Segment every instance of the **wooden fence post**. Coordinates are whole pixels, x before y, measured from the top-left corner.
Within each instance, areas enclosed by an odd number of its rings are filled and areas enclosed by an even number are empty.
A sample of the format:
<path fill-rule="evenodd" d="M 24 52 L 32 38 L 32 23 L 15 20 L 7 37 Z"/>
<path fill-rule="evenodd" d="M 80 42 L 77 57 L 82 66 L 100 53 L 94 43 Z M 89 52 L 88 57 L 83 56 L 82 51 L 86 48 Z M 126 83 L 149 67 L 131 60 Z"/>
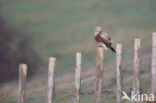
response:
<path fill-rule="evenodd" d="M 151 89 L 152 93 L 152 95 L 153 93 L 156 98 L 156 32 L 153 32 L 153 37 L 152 35 L 153 40 L 152 47 L 152 64 L 151 68 L 152 66 L 151 80 L 151 87 L 152 91 Z"/>
<path fill-rule="evenodd" d="M 24 103 L 25 87 L 26 80 L 27 72 L 27 65 L 25 64 L 20 64 L 19 69 L 19 90 L 18 99 L 18 103 Z"/>
<path fill-rule="evenodd" d="M 103 65 L 104 55 L 104 51 L 103 47 L 97 47 L 97 57 L 96 72 L 96 83 L 95 92 L 94 103 L 101 103 L 101 92 L 103 77 Z"/>
<path fill-rule="evenodd" d="M 139 39 L 135 39 L 134 50 L 134 75 L 133 88 L 133 94 L 140 94 L 140 48 L 141 48 L 140 44 L 141 40 Z"/>
<path fill-rule="evenodd" d="M 55 93 L 54 89 L 55 85 L 54 82 L 54 78 L 55 66 L 56 58 L 52 57 L 50 57 L 49 60 L 49 66 L 48 79 L 48 101 L 46 102 L 50 103 L 54 103 L 54 97 Z"/>
<path fill-rule="evenodd" d="M 121 103 L 121 92 L 122 94 L 121 85 L 121 81 L 122 83 L 121 78 L 121 67 L 122 63 L 121 65 L 122 59 L 122 45 L 121 44 L 117 44 L 116 47 L 117 52 L 116 53 L 116 71 L 117 85 L 117 89 L 116 93 L 117 99 L 117 103 Z"/>
<path fill-rule="evenodd" d="M 74 103 L 80 103 L 80 93 L 81 79 L 80 75 L 81 69 L 81 55 L 82 57 L 81 53 L 77 52 L 79 53 L 76 53 L 76 63 L 75 76 L 75 87 L 76 91 L 75 92 L 75 96 Z"/>

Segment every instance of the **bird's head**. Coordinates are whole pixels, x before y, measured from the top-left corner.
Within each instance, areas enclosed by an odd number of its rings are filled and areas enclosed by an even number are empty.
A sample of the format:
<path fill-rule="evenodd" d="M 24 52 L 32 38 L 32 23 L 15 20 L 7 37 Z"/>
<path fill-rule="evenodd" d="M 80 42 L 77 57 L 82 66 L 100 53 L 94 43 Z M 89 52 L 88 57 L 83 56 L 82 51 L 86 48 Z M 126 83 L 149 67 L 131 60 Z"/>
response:
<path fill-rule="evenodd" d="M 95 29 L 94 35 L 96 36 L 98 34 L 103 32 L 103 30 L 101 26 L 97 26 Z"/>

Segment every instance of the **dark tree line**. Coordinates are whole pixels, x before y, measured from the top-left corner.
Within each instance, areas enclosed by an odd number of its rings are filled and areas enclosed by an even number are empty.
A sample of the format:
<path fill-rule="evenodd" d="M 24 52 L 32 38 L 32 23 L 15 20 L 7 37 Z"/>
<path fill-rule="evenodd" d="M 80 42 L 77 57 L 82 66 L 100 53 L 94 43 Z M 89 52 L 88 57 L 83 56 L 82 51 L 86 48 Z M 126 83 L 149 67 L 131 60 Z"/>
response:
<path fill-rule="evenodd" d="M 29 67 L 28 74 L 29 75 L 33 75 L 36 69 L 38 69 L 40 61 L 40 59 L 38 55 L 35 51 L 34 48 L 34 44 L 32 36 L 29 35 L 31 34 L 28 34 L 22 31 L 23 30 L 18 30 L 17 28 L 9 26 L 7 26 L 1 14 L 0 16 L 0 83 L 8 81 L 11 81 L 18 78 L 18 67 L 20 63 L 24 63 L 28 64 L 28 69 Z M 37 61 L 39 62 L 36 62 Z"/>

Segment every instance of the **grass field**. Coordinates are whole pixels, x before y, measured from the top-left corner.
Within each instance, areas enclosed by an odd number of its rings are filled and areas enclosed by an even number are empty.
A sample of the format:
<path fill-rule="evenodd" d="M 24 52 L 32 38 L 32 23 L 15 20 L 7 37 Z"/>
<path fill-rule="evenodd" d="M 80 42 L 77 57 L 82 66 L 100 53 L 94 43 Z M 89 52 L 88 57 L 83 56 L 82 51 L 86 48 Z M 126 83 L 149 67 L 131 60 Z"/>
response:
<path fill-rule="evenodd" d="M 26 1 L 22 0 L 20 1 L 16 0 L 12 1 L 8 0 L 2 0 L 1 3 L 1 11 L 6 21 L 7 25 L 11 25 L 14 26 L 20 30 L 26 31 L 30 35 L 35 38 L 35 42 L 36 52 L 38 52 L 46 64 L 48 63 L 48 56 L 56 56 L 58 60 L 57 59 L 58 68 L 65 68 L 73 65 L 73 61 L 75 52 L 80 51 L 84 54 L 83 56 L 88 60 L 95 60 L 94 56 L 96 49 L 93 37 L 93 34 L 95 26 L 100 25 L 104 28 L 104 31 L 109 33 L 114 41 L 114 44 L 119 43 L 123 44 L 124 51 L 131 50 L 133 49 L 134 38 L 142 38 L 142 48 L 146 47 L 151 45 L 151 33 L 155 30 L 156 22 L 155 15 L 156 8 L 154 5 L 156 2 L 155 0 L 123 0 L 96 0 L 98 1 L 92 0 L 81 0 L 77 1 L 71 0 L 28 0 Z"/>
<path fill-rule="evenodd" d="M 150 47 L 152 42 L 151 40 L 152 36 L 152 32 L 155 31 L 156 23 L 156 5 L 155 7 L 156 1 L 154 0 L 92 0 L 36 0 L 12 0 L 14 1 L 6 0 L 0 0 L 0 11 L 4 18 L 8 26 L 13 26 L 22 31 L 26 32 L 34 38 L 35 42 L 34 46 L 37 53 L 39 53 L 44 65 L 38 70 L 36 74 L 40 73 L 47 73 L 48 57 L 53 56 L 57 57 L 57 64 L 56 68 L 60 70 L 71 67 L 75 65 L 75 52 L 79 51 L 83 53 L 83 64 L 87 64 L 91 60 L 95 65 L 96 47 L 96 45 L 94 41 L 93 34 L 95 26 L 100 25 L 103 27 L 104 31 L 109 33 L 112 38 L 114 42 L 114 48 L 116 43 L 123 43 L 123 52 L 132 51 L 134 47 L 134 38 L 141 38 L 141 48 Z M 37 84 L 44 89 L 46 80 L 40 80 L 41 83 L 33 81 L 33 83 L 30 83 L 30 88 L 37 87 L 35 84 Z M 9 86 L 5 89 L 1 88 L 0 96 L 2 96 L 6 93 L 11 95 L 10 91 Z M 63 103 L 71 101 L 73 98 L 58 99 L 58 103 Z M 102 98 L 108 99 L 107 103 L 112 103 L 112 100 L 114 100 L 114 93 L 111 97 L 106 96 Z M 115 80 L 109 80 L 112 82 L 103 88 L 107 89 L 111 86 L 115 86 Z M 149 85 L 145 85 L 144 82 L 148 83 L 150 82 L 147 78 L 142 84 L 148 92 Z M 114 54 L 106 52 L 104 57 L 107 57 Z M 133 58 L 129 56 L 125 60 L 127 63 L 131 61 L 129 58 Z M 130 75 L 129 73 L 127 78 L 125 73 L 125 81 L 129 80 Z M 113 77 L 113 73 L 110 73 L 111 77 L 108 75 L 105 76 L 109 78 Z M 91 100 L 93 98 L 89 95 L 87 100 Z M 113 62 L 114 59 L 110 59 L 107 63 Z M 33 98 L 29 103 L 35 100 L 38 100 L 39 95 L 37 99 Z M 14 103 L 17 101 L 9 101 L 6 103 Z M 149 76 L 149 73 L 143 75 L 143 77 Z M 89 103 L 85 98 L 83 103 Z M 145 56 L 149 56 L 149 52 L 146 52 Z M 41 92 L 41 100 L 44 97 Z M 126 68 L 131 70 L 133 68 L 127 67 Z M 89 71 L 85 72 L 87 74 L 91 70 L 86 69 Z M 131 88 L 131 85 L 128 85 L 127 88 Z M 13 95 L 16 91 L 12 91 Z M 92 66 L 94 72 L 94 65 Z M 148 69 L 151 66 L 147 66 Z M 58 78 L 64 78 L 63 76 Z M 112 69 L 108 71 L 111 72 Z"/>
<path fill-rule="evenodd" d="M 74 95 L 74 69 L 64 69 L 64 71 L 56 71 L 55 78 L 56 78 L 55 93 L 56 93 L 55 97 L 56 103 L 72 103 Z M 104 73 L 104 80 L 102 88 L 102 103 L 114 103 L 116 99 L 116 85 L 115 60 L 114 55 L 113 57 L 107 58 L 105 61 L 104 66 L 105 64 Z M 48 92 L 47 83 L 47 79 L 48 81 L 47 74 L 46 75 L 35 78 L 28 78 L 26 86 L 26 96 L 25 101 L 28 103 L 37 103 L 46 102 L 47 100 L 47 90 Z M 81 89 L 81 103 L 92 103 L 93 101 L 94 96 L 95 80 L 95 62 L 82 67 L 81 76 L 81 84 L 82 82 Z M 132 89 L 133 73 L 133 63 L 132 58 L 133 52 L 131 52 L 123 55 L 123 59 L 122 74 L 123 78 L 122 85 L 122 90 L 126 91 L 129 95 Z M 151 50 L 141 51 L 142 56 L 141 59 L 141 81 L 140 79 L 141 85 L 141 93 L 150 93 L 150 86 L 151 88 L 150 81 L 150 71 L 151 55 L 147 56 L 143 54 L 151 53 Z M 16 83 L 12 83 L 9 85 L 4 86 L 0 88 L 0 97 L 1 95 L 0 102 L 3 103 L 15 103 L 17 102 L 18 90 L 18 82 Z M 123 103 L 130 103 L 127 101 L 123 101 Z M 110 65 L 111 63 L 115 65 Z"/>

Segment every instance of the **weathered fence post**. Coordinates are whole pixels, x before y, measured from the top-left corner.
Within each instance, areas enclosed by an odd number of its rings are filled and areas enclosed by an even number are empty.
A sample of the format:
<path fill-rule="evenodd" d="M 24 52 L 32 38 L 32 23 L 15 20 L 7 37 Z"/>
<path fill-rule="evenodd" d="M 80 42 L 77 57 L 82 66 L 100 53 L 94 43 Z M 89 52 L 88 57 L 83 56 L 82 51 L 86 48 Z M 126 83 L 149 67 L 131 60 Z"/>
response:
<path fill-rule="evenodd" d="M 76 63 L 75 76 L 75 90 L 76 88 L 75 94 L 74 103 L 80 103 L 80 93 L 81 79 L 80 75 L 81 69 L 81 53 L 77 52 L 79 53 L 76 53 Z"/>
<path fill-rule="evenodd" d="M 97 57 L 96 72 L 96 83 L 95 92 L 94 103 L 101 103 L 101 92 L 103 77 L 103 65 L 104 55 L 104 51 L 103 47 L 97 47 Z"/>
<path fill-rule="evenodd" d="M 121 92 L 122 94 L 121 85 L 121 67 L 122 63 L 121 65 L 122 59 L 122 45 L 121 44 L 117 44 L 116 47 L 117 52 L 116 53 L 116 71 L 117 85 L 117 89 L 116 93 L 117 99 L 117 103 L 121 103 Z"/>
<path fill-rule="evenodd" d="M 133 94 L 140 94 L 140 47 L 141 49 L 140 44 L 141 40 L 139 39 L 135 39 L 134 50 L 134 75 L 133 88 Z"/>
<path fill-rule="evenodd" d="M 27 65 L 25 64 L 20 64 L 19 69 L 19 90 L 18 99 L 18 103 L 24 103 L 25 87 L 26 80 L 27 72 Z"/>
<path fill-rule="evenodd" d="M 54 89 L 55 85 L 54 82 L 54 78 L 55 66 L 56 58 L 52 57 L 50 57 L 49 60 L 49 66 L 48 79 L 48 101 L 46 102 L 50 103 L 54 103 L 54 94 L 55 96 L 54 92 L 55 93 Z"/>
<path fill-rule="evenodd" d="M 153 32 L 153 37 L 152 35 L 153 40 L 152 47 L 152 64 L 151 68 L 152 66 L 151 80 L 151 87 L 152 91 L 151 89 L 152 93 L 152 95 L 153 93 L 156 98 L 156 32 Z"/>

